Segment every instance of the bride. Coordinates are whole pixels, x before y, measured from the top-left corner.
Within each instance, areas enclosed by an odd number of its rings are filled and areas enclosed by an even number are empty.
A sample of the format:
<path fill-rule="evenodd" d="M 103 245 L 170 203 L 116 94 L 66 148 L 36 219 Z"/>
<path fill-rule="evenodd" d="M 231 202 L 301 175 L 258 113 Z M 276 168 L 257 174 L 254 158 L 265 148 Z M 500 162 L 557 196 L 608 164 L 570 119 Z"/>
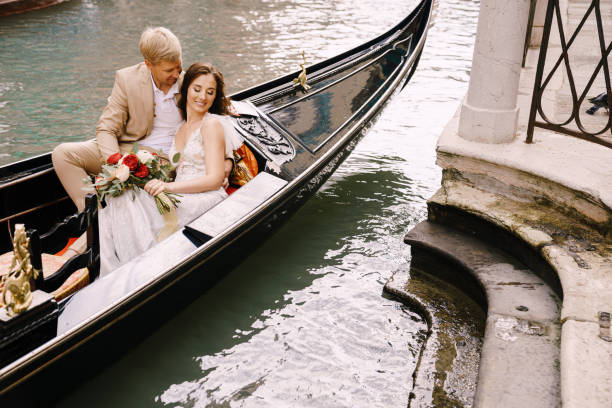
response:
<path fill-rule="evenodd" d="M 162 215 L 158 212 L 154 197 L 163 192 L 177 193 L 181 195 L 176 214 L 176 225 L 180 228 L 208 210 L 228 195 L 223 188 L 225 148 L 226 136 L 231 141 L 236 136 L 229 116 L 229 100 L 225 97 L 223 76 L 214 66 L 202 63 L 194 63 L 185 73 L 180 92 L 179 108 L 185 120 L 176 133 L 169 155 L 171 159 L 180 152 L 180 158 L 176 170 L 175 182 L 166 182 L 156 179 L 149 181 L 144 187 L 144 191 L 136 190 L 134 195 L 127 193 L 108 199 L 106 207 L 100 211 L 99 217 L 101 261 L 101 277 L 155 245 L 162 229 L 167 228 L 167 223 Z"/>

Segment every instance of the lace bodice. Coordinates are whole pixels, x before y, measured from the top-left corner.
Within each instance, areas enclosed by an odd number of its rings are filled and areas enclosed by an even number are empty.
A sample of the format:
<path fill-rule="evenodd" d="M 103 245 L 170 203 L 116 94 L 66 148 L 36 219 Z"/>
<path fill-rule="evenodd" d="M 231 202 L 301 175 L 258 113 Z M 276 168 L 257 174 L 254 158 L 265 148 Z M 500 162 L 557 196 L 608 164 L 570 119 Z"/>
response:
<path fill-rule="evenodd" d="M 205 175 L 206 173 L 205 156 L 200 128 L 198 128 L 189 135 L 183 151 L 180 158 L 176 172 L 176 181 L 187 180 Z M 170 151 L 169 157 L 172 159 L 177 152 L 175 142 L 173 141 Z"/>

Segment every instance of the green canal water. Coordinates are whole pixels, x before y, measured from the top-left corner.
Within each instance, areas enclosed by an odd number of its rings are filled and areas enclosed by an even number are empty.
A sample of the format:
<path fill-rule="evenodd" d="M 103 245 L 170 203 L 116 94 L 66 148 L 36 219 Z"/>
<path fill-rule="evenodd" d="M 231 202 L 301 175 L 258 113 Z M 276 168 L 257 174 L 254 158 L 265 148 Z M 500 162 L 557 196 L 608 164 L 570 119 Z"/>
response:
<path fill-rule="evenodd" d="M 435 164 L 435 141 L 456 109 L 467 88 L 479 2 L 472 0 L 441 0 L 419 67 L 410 84 L 390 103 L 373 128 L 320 191 L 279 230 L 213 288 L 135 348 L 60 401 L 58 407 L 160 406 L 183 407 L 405 407 L 427 325 L 421 316 L 382 294 L 383 285 L 394 273 L 409 269 L 410 250 L 403 242 L 404 233 L 426 216 L 425 202 L 439 187 L 440 170 Z M 72 0 L 55 7 L 0 19 L 0 165 L 49 151 L 59 142 L 93 138 L 95 124 L 109 94 L 116 69 L 139 62 L 137 43 L 141 31 L 147 26 L 163 25 L 173 30 L 182 41 L 185 67 L 197 60 L 213 62 L 224 72 L 230 93 L 297 69 L 303 49 L 310 63 L 327 58 L 378 35 L 401 20 L 417 2 L 413 0 L 312 0 L 173 0 Z"/>

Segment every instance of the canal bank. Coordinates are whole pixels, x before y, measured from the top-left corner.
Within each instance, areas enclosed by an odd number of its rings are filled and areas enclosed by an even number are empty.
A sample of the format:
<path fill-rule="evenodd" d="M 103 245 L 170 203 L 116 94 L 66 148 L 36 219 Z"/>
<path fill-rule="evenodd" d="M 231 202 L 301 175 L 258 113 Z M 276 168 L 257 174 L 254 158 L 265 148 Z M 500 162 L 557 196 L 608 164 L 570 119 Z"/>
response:
<path fill-rule="evenodd" d="M 612 168 L 609 147 L 535 126 L 532 143 L 526 143 L 530 113 L 537 71 L 539 47 L 530 48 L 522 69 L 523 43 L 527 29 L 530 1 L 511 2 L 482 0 L 469 88 L 460 108 L 441 134 L 437 147 L 437 163 L 442 169 L 441 187 L 428 201 L 428 221 L 412 230 L 405 239 L 412 245 L 413 262 L 419 251 L 437 254 L 438 258 L 465 266 L 464 273 L 473 276 L 485 290 L 488 303 L 488 315 L 474 406 L 521 406 L 608 407 L 612 402 L 612 343 L 609 338 L 609 314 L 612 310 L 612 194 L 609 184 Z M 570 50 L 578 55 L 553 76 L 542 96 L 541 110 L 553 124 L 564 122 L 572 112 L 584 112 L 590 105 L 587 101 L 573 110 L 571 83 L 577 82 L 579 96 L 601 57 L 597 29 L 583 29 Z M 523 263 L 532 275 L 513 280 L 499 271 L 483 275 L 483 262 L 467 262 L 463 252 L 456 250 L 473 238 L 490 248 L 502 249 Z M 580 23 L 592 2 L 577 0 L 561 1 L 559 12 L 567 38 L 560 38 L 554 21 L 542 80 L 562 55 L 562 46 Z M 538 296 L 535 290 L 524 298 L 512 292 L 490 289 L 491 279 L 498 284 L 521 286 L 540 278 L 553 294 Z M 536 8 L 531 45 L 539 45 L 548 1 L 540 0 Z M 608 122 L 608 114 L 601 112 L 583 120 L 583 126 Z M 598 75 L 588 93 L 589 98 L 605 90 L 605 79 Z M 560 310 L 541 304 L 556 296 L 560 300 Z M 466 235 L 456 239 L 455 252 L 448 245 L 449 237 L 457 233 Z M 605 15 L 611 11 L 610 4 L 601 4 L 601 12 Z M 600 138 L 604 145 L 612 140 L 604 133 Z M 504 264 L 504 260 L 492 260 L 489 265 Z M 442 227 L 435 233 L 422 230 Z M 531 313 L 544 308 L 548 313 Z"/>

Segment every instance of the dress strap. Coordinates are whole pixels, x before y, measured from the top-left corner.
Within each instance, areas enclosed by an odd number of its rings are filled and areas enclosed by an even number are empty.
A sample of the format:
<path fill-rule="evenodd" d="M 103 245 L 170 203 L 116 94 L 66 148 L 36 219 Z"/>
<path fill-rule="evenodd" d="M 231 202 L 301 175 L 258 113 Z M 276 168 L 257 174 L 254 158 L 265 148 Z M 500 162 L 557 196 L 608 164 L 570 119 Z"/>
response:
<path fill-rule="evenodd" d="M 225 115 L 220 115 L 207 112 L 203 121 L 208 117 L 214 117 L 218 120 L 221 125 L 223 129 L 226 147 L 227 158 L 233 156 L 231 152 L 240 148 L 240 146 L 244 143 L 244 139 L 237 133 L 234 127 L 233 122 L 229 116 Z"/>

